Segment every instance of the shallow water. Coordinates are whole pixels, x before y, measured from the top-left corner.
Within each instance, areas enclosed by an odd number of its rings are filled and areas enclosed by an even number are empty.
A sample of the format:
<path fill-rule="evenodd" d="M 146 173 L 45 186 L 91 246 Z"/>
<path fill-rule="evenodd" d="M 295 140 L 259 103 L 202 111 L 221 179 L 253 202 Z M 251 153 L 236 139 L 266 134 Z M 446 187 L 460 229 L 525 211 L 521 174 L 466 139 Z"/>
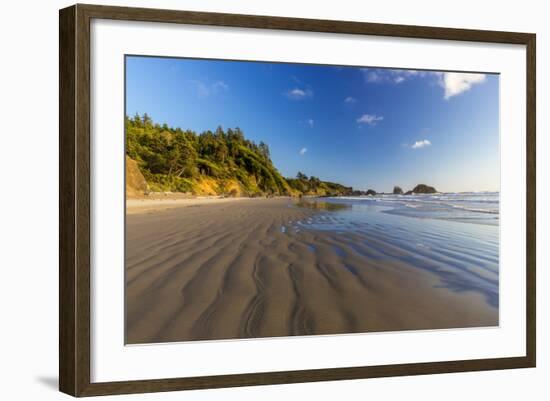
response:
<path fill-rule="evenodd" d="M 464 193 L 425 194 L 411 195 L 387 195 L 328 198 L 330 202 L 341 205 L 350 204 L 357 206 L 367 206 L 371 205 L 387 207 L 386 213 L 401 215 L 412 217 L 467 222 L 477 224 L 498 225 L 499 219 L 499 192 L 493 192 Z"/>
<path fill-rule="evenodd" d="M 303 200 L 294 206 L 320 209 L 319 213 L 303 221 L 294 221 L 288 231 L 311 230 L 328 231 L 337 235 L 338 239 L 359 253 L 374 247 L 367 257 L 382 260 L 397 260 L 431 272 L 439 277 L 441 287 L 458 292 L 472 291 L 481 294 L 489 305 L 498 309 L 499 299 L 499 237 L 498 194 L 445 194 L 431 195 L 328 198 Z M 339 207 L 327 207 L 326 203 L 333 203 Z"/>

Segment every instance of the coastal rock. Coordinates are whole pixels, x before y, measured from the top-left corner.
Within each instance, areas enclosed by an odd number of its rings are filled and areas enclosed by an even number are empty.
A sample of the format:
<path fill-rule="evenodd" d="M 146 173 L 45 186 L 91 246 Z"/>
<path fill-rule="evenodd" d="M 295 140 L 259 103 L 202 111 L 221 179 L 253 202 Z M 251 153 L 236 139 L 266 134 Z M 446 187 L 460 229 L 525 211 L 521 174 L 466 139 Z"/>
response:
<path fill-rule="evenodd" d="M 416 194 L 431 194 L 439 192 L 433 187 L 424 184 L 420 184 L 416 186 L 415 186 L 413 190 L 409 191 L 405 194 L 411 194 L 409 193 Z"/>
<path fill-rule="evenodd" d="M 393 194 L 403 194 L 403 192 L 402 188 L 398 186 L 394 186 L 393 190 Z"/>
<path fill-rule="evenodd" d="M 373 196 L 377 194 L 376 191 L 372 190 L 373 189 L 369 189 L 366 191 L 366 195 L 370 195 Z"/>
<path fill-rule="evenodd" d="M 126 197 L 131 198 L 142 197 L 146 195 L 150 192 L 149 187 L 136 161 L 127 156 L 126 157 Z"/>

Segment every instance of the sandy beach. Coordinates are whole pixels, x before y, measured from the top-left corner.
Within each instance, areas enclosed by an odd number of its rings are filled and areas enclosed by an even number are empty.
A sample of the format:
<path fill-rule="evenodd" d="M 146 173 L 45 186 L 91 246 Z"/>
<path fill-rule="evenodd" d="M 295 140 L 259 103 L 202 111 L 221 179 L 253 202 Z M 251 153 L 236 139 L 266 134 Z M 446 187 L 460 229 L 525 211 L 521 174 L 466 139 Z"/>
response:
<path fill-rule="evenodd" d="M 297 207 L 292 199 L 209 200 L 183 201 L 174 208 L 140 207 L 127 215 L 126 268 L 126 342 L 131 344 L 181 341 L 427 329 L 490 326 L 498 324 L 498 309 L 491 306 L 481 291 L 454 290 L 445 284 L 453 279 L 453 273 L 427 262 L 425 267 L 408 262 L 410 250 L 394 246 L 380 238 L 354 232 L 342 233 L 312 229 L 290 229 L 295 222 L 306 221 L 323 212 L 314 209 Z"/>
<path fill-rule="evenodd" d="M 126 214 L 136 214 L 156 212 L 168 209 L 192 206 L 201 206 L 213 204 L 218 204 L 230 202 L 247 201 L 254 199 L 243 197 L 237 198 L 213 196 L 207 197 L 188 197 L 166 196 L 164 197 L 128 199 L 126 201 Z"/>

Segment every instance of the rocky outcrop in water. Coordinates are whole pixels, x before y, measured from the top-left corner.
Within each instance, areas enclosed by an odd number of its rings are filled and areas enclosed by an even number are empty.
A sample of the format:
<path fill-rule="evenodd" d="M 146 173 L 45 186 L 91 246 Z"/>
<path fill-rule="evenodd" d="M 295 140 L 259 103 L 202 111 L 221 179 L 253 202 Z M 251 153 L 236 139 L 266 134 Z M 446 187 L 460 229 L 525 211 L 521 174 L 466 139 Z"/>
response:
<path fill-rule="evenodd" d="M 406 193 L 407 194 L 413 193 L 414 194 L 431 194 L 439 192 L 433 187 L 424 184 L 420 184 L 416 186 L 415 186 L 413 190 Z"/>
<path fill-rule="evenodd" d="M 402 188 L 398 186 L 394 186 L 393 190 L 393 194 L 403 194 L 403 192 Z"/>

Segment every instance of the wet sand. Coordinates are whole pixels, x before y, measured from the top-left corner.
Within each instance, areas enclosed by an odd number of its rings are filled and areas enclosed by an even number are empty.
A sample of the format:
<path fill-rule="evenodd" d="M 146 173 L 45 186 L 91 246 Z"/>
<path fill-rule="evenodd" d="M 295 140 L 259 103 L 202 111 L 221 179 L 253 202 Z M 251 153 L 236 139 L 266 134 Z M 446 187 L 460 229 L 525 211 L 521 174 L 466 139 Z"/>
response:
<path fill-rule="evenodd" d="M 172 208 L 141 207 L 128 212 L 126 224 L 126 344 L 184 341 L 408 330 L 477 327 L 498 325 L 498 308 L 490 306 L 482 293 L 468 290 L 454 291 L 442 284 L 442 276 L 437 269 L 422 268 L 406 261 L 411 251 L 360 233 L 337 233 L 325 230 L 305 229 L 298 230 L 288 229 L 297 221 L 305 221 L 320 211 L 295 207 L 291 199 L 246 199 L 220 202 L 192 202 Z"/>

